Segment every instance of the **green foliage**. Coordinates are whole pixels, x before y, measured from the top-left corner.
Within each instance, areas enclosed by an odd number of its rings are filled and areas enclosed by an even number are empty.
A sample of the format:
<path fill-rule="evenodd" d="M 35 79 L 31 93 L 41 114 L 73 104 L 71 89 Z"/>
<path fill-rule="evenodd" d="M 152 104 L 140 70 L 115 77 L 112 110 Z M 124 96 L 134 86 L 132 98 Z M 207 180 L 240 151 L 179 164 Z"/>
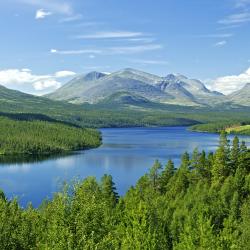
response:
<path fill-rule="evenodd" d="M 140 178 L 136 186 L 129 189 L 124 197 L 118 197 L 111 175 L 104 175 L 99 183 L 94 177 L 88 177 L 84 181 L 65 186 L 62 192 L 57 193 L 51 201 L 45 201 L 39 208 L 35 209 L 30 205 L 26 208 L 21 208 L 16 200 L 8 201 L 1 191 L 0 196 L 0 249 L 86 249 L 90 250 L 95 249 L 126 249 L 179 250 L 188 249 L 192 250 L 201 249 L 221 250 L 232 249 L 249 249 L 250 233 L 250 170 L 249 166 L 250 152 L 243 142 L 240 146 L 237 137 L 230 146 L 226 133 L 222 133 L 218 150 L 213 154 L 200 153 L 197 149 L 190 156 L 187 152 L 183 155 L 180 167 L 176 169 L 171 159 L 163 169 L 160 162 L 156 160 L 149 173 Z"/>
<path fill-rule="evenodd" d="M 60 153 L 74 150 L 91 148 L 99 146 L 101 142 L 101 137 L 98 131 L 91 129 L 84 129 L 66 125 L 59 123 L 40 121 L 15 121 L 11 119 L 0 117 L 0 155 L 27 154 L 47 154 Z"/>

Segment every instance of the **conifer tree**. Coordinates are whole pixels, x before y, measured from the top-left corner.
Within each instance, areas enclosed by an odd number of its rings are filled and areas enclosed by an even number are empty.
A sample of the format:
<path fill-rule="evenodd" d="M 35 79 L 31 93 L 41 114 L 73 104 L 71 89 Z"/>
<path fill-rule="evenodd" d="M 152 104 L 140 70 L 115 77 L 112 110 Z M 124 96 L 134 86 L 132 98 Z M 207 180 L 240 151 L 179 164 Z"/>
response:
<path fill-rule="evenodd" d="M 230 173 L 234 174 L 236 170 L 236 169 L 238 166 L 240 154 L 239 140 L 237 136 L 235 136 L 233 140 L 233 141 L 230 157 Z"/>
<path fill-rule="evenodd" d="M 170 179 L 174 176 L 175 170 L 174 164 L 172 160 L 169 160 L 167 164 L 161 174 L 160 179 L 160 188 L 162 193 L 166 192 L 167 187 L 167 183 L 168 184 Z"/>
<path fill-rule="evenodd" d="M 149 175 L 149 177 L 151 181 L 152 185 L 155 190 L 158 189 L 159 189 L 159 180 L 160 172 L 162 168 L 162 165 L 161 164 L 157 159 L 154 163 L 154 164 L 150 170 Z"/>
<path fill-rule="evenodd" d="M 221 135 L 220 136 L 219 147 L 216 152 L 212 170 L 213 180 L 215 182 L 219 182 L 224 180 L 230 173 L 230 166 L 229 161 L 230 153 L 229 142 L 227 138 L 227 135 L 225 131 L 222 131 Z"/>
<path fill-rule="evenodd" d="M 106 174 L 102 177 L 101 182 L 101 186 L 103 195 L 106 200 L 110 202 L 112 206 L 116 206 L 115 205 L 117 202 L 119 197 L 117 191 L 116 193 L 116 188 L 111 175 L 108 175 Z"/>

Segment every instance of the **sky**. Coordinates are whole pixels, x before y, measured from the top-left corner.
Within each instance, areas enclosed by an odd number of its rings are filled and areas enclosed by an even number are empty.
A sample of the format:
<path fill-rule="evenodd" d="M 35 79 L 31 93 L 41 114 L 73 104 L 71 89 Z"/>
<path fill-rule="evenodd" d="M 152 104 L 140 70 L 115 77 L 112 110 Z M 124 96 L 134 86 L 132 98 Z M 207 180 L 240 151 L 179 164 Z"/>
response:
<path fill-rule="evenodd" d="M 10 0 L 6 1 L 0 0 L 0 84 L 10 88 L 38 95 L 46 94 L 58 88 L 76 75 L 86 73 L 91 71 L 112 72 L 125 68 L 134 68 L 162 76 L 172 73 L 179 73 L 191 78 L 200 79 L 211 89 L 228 94 L 241 88 L 250 80 L 250 0 L 119 0 Z"/>

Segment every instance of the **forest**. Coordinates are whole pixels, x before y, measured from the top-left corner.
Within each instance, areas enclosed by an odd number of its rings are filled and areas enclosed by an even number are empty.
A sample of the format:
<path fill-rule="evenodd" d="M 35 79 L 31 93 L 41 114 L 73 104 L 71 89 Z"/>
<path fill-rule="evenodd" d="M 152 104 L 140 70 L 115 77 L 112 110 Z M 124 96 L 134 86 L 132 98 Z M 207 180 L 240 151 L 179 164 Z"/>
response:
<path fill-rule="evenodd" d="M 189 249 L 212 249 L 216 250 L 239 249 L 250 249 L 250 150 L 236 137 L 230 143 L 225 132 L 221 132 L 219 148 L 213 153 L 199 152 L 196 148 L 191 155 L 186 152 L 182 155 L 180 166 L 175 166 L 170 159 L 164 167 L 157 159 L 147 174 L 141 177 L 135 186 L 130 188 L 124 196 L 120 197 L 117 193 L 114 183 L 110 175 L 104 175 L 101 180 L 97 180 L 93 177 L 89 177 L 84 180 L 75 180 L 70 183 L 66 183 L 61 191 L 55 194 L 52 200 L 46 200 L 36 209 L 30 204 L 25 208 L 20 207 L 17 199 L 8 200 L 2 191 L 0 195 L 0 249 L 7 249 L 90 249 L 156 249 L 174 249 L 178 250 Z"/>
<path fill-rule="evenodd" d="M 58 122 L 54 122 L 35 120 L 16 120 L 4 117 L 0 117 L 0 155 L 30 154 L 28 155 L 47 154 L 62 153 L 64 152 L 82 149 L 87 149 L 97 147 L 101 144 L 101 134 L 97 130 L 91 129 L 86 129 L 70 125 L 63 124 Z"/>
<path fill-rule="evenodd" d="M 250 121 L 241 121 L 241 122 L 234 120 L 229 121 L 231 122 L 227 121 L 216 122 L 212 123 L 213 122 L 208 123 L 198 124 L 194 125 L 189 128 L 190 130 L 198 132 L 202 132 L 219 133 L 224 130 L 228 133 L 232 134 L 245 135 L 250 135 Z"/>

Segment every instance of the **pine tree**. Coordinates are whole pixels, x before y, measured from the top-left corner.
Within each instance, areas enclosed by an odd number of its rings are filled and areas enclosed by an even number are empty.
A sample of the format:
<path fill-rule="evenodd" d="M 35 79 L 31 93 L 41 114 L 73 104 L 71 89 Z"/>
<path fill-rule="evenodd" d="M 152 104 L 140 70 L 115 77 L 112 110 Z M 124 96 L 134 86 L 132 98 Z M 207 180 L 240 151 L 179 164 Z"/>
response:
<path fill-rule="evenodd" d="M 154 164 L 150 170 L 149 175 L 149 177 L 151 181 L 152 185 L 155 190 L 158 189 L 159 189 L 159 180 L 160 172 L 162 168 L 162 165 L 161 164 L 157 159 L 154 163 Z"/>
<path fill-rule="evenodd" d="M 233 140 L 233 141 L 230 157 L 230 173 L 233 174 L 234 174 L 239 164 L 240 149 L 239 144 L 239 140 L 237 136 L 235 136 Z"/>
<path fill-rule="evenodd" d="M 160 188 L 162 193 L 165 193 L 167 189 L 167 184 L 168 184 L 170 179 L 174 176 L 175 170 L 174 164 L 172 160 L 169 160 L 166 166 L 165 165 L 165 169 L 162 172 L 160 178 Z"/>
<path fill-rule="evenodd" d="M 117 194 L 115 185 L 112 179 L 112 176 L 110 175 L 105 174 L 102 178 L 101 181 L 101 187 L 104 198 L 113 206 L 116 204 L 119 198 L 118 194 Z"/>
<path fill-rule="evenodd" d="M 182 155 L 181 160 L 181 166 L 180 167 L 188 169 L 190 165 L 190 157 L 188 153 L 186 152 Z"/>
<path fill-rule="evenodd" d="M 190 163 L 190 168 L 191 170 L 195 170 L 197 169 L 199 165 L 199 161 L 200 155 L 198 149 L 199 148 L 195 148 L 193 151 L 192 156 Z"/>
<path fill-rule="evenodd" d="M 215 156 L 214 163 L 212 168 L 213 182 L 219 182 L 224 180 L 230 173 L 230 167 L 229 160 L 230 154 L 229 141 L 227 140 L 227 136 L 225 131 L 223 131 L 220 136 L 219 147 L 215 154 Z"/>

